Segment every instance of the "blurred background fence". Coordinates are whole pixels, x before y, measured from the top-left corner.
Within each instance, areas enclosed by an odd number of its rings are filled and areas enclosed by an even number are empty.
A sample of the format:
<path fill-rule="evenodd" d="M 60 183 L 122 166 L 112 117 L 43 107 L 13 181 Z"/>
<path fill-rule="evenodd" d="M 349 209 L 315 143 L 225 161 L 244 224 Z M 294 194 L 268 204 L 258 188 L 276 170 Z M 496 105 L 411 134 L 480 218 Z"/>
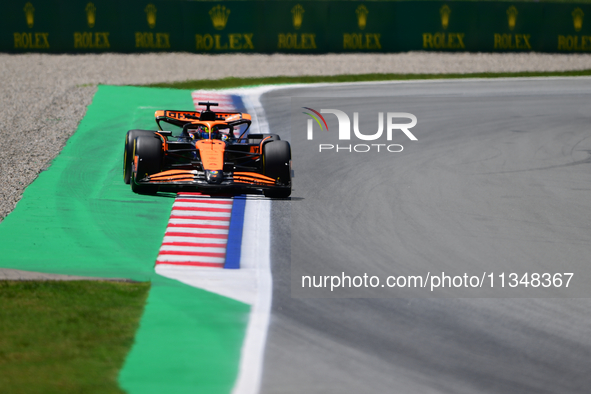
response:
<path fill-rule="evenodd" d="M 416 50 L 439 51 L 505 52 L 512 51 L 564 52 L 591 52 L 591 3 L 580 2 L 428 1 L 261 1 L 251 0 L 218 2 L 171 0 L 154 1 L 122 0 L 43 0 L 17 1 L 11 0 L 2 5 L 3 22 L 0 26 L 0 52 L 47 52 L 60 53 L 178 51 L 205 53 L 307 53 L 396 52 Z"/>

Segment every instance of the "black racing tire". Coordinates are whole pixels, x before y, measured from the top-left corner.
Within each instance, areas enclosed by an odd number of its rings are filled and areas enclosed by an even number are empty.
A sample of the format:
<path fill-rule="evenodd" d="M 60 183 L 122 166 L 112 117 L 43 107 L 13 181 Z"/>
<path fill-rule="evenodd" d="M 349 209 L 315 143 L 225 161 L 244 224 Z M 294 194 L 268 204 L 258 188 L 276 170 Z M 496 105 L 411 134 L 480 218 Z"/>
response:
<path fill-rule="evenodd" d="M 264 175 L 271 177 L 289 186 L 289 188 L 281 189 L 272 189 L 264 190 L 263 192 L 266 197 L 277 198 L 286 198 L 290 196 L 291 192 L 291 170 L 290 166 L 291 158 L 291 151 L 290 144 L 286 141 L 272 141 L 263 145 L 263 171 Z"/>
<path fill-rule="evenodd" d="M 123 161 L 123 175 L 125 184 L 130 184 L 131 176 L 131 170 L 133 158 L 133 153 L 134 141 L 138 136 L 143 135 L 149 136 L 154 135 L 155 131 L 145 130 L 129 130 L 126 135 L 125 139 L 125 143 Z"/>
<path fill-rule="evenodd" d="M 145 135 L 139 135 L 134 141 L 133 157 L 138 156 L 137 167 L 133 169 L 131 176 L 131 187 L 134 192 L 140 194 L 155 194 L 158 190 L 158 185 L 152 185 L 138 184 L 139 181 L 149 175 L 157 173 L 161 171 L 162 159 L 163 155 L 161 139 L 155 135 L 151 136 Z"/>

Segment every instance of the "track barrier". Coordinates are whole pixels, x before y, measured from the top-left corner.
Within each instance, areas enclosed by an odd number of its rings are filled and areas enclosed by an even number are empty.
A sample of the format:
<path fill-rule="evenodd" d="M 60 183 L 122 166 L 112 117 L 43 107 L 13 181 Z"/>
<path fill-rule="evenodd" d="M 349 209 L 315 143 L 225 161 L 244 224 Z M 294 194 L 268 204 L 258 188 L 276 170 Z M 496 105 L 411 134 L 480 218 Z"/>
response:
<path fill-rule="evenodd" d="M 14 53 L 27 52 L 79 53 L 180 51 L 202 53 L 304 53 L 399 52 L 419 50 L 434 51 L 505 52 L 591 52 L 591 4 L 535 2 L 407 1 L 376 1 L 368 2 L 346 1 L 227 1 L 219 2 L 179 0 L 139 1 L 94 0 L 90 2 L 69 0 L 10 1 L 2 5 L 3 22 L 0 26 L 0 51 Z"/>

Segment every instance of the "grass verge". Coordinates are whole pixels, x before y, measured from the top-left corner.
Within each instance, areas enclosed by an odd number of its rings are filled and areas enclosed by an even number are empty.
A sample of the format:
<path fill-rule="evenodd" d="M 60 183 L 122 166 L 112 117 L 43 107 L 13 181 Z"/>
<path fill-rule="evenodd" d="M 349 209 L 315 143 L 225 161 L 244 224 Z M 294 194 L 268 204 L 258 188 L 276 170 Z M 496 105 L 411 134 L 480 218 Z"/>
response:
<path fill-rule="evenodd" d="M 34 394 L 39 393 L 123 393 L 117 382 L 117 375 L 133 342 L 150 287 L 150 283 L 133 283 L 94 281 L 0 281 L 0 391 L 5 394 L 20 393 Z"/>
<path fill-rule="evenodd" d="M 212 89 L 231 88 L 275 84 L 318 83 L 366 82 L 371 81 L 423 80 L 432 79 L 488 78 L 540 77 L 571 76 L 591 76 L 591 70 L 582 70 L 578 71 L 549 72 L 481 73 L 449 74 L 369 74 L 347 75 L 325 76 L 284 76 L 252 78 L 235 78 L 233 77 L 215 80 L 201 80 L 167 83 L 161 83 L 145 85 L 149 87 L 157 87 L 177 89 Z"/>

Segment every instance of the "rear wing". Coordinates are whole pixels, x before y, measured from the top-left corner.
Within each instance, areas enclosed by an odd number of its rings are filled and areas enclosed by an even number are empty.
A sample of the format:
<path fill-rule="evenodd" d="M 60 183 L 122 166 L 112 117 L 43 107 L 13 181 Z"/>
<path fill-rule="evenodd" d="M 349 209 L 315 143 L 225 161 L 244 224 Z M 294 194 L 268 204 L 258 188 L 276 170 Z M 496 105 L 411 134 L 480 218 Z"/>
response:
<path fill-rule="evenodd" d="M 181 127 L 187 124 L 202 121 L 221 121 L 226 123 L 231 126 L 247 123 L 250 125 L 251 121 L 251 117 L 248 113 L 234 112 L 221 112 L 205 111 L 201 112 L 197 111 L 159 110 L 155 112 L 155 119 L 160 130 L 162 130 L 160 123 L 161 121 Z"/>

